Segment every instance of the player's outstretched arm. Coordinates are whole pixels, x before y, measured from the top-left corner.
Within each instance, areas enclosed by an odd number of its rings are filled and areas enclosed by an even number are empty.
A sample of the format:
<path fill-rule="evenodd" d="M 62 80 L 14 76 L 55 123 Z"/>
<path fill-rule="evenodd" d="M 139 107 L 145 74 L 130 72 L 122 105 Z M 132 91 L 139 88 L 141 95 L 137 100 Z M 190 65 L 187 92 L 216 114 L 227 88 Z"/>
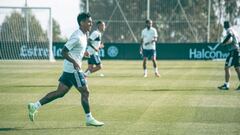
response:
<path fill-rule="evenodd" d="M 105 43 L 101 42 L 99 48 L 100 50 L 100 48 L 104 48 L 104 44 Z"/>

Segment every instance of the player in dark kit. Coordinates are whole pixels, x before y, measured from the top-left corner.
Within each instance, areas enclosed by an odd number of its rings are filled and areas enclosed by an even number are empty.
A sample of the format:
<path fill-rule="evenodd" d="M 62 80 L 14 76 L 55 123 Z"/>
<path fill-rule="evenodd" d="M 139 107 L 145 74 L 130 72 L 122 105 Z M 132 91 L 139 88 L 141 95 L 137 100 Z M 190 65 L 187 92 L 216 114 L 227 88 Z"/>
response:
<path fill-rule="evenodd" d="M 217 87 L 221 90 L 228 90 L 230 86 L 229 81 L 231 76 L 230 71 L 230 67 L 234 66 L 236 72 L 238 76 L 239 81 L 240 79 L 240 72 L 239 55 L 239 36 L 238 32 L 236 28 L 237 28 L 236 26 L 230 27 L 230 25 L 228 21 L 225 21 L 224 23 L 224 27 L 227 33 L 227 34 L 224 39 L 220 44 L 228 47 L 229 53 L 228 57 L 226 59 L 225 66 L 224 71 L 225 69 L 225 83 L 221 86 Z M 240 84 L 237 89 L 235 90 L 240 90 Z"/>

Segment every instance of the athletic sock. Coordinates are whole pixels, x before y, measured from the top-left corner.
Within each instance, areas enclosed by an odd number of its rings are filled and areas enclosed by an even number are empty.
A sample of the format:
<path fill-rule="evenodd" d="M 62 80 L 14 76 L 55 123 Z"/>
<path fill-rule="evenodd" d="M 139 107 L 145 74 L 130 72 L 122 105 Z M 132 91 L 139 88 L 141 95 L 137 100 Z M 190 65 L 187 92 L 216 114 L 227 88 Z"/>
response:
<path fill-rule="evenodd" d="M 230 86 L 230 83 L 228 82 L 223 83 L 228 87 Z"/>
<path fill-rule="evenodd" d="M 86 114 L 86 120 L 91 120 L 93 117 L 91 113 L 92 112 L 90 112 Z"/>
<path fill-rule="evenodd" d="M 35 104 L 34 102 L 34 106 L 37 110 L 38 109 L 42 106 L 40 102 L 38 100 Z"/>
<path fill-rule="evenodd" d="M 147 74 L 147 69 L 144 69 L 144 75 Z"/>
<path fill-rule="evenodd" d="M 158 73 L 158 68 L 156 68 L 158 67 L 154 68 L 155 73 Z"/>

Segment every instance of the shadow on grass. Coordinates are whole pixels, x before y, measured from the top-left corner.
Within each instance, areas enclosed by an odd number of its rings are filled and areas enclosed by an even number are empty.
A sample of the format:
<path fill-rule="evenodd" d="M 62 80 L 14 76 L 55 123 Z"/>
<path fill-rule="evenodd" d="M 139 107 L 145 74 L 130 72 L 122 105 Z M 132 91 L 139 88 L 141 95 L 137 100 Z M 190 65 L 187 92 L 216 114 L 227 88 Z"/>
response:
<path fill-rule="evenodd" d="M 27 130 L 30 131 L 45 130 L 60 130 L 65 129 L 63 130 L 70 129 L 74 129 L 89 128 L 86 126 L 81 126 L 77 127 L 62 127 L 56 128 L 52 127 L 51 129 L 51 127 L 47 128 L 23 128 L 19 127 L 13 128 L 0 128 L 0 132 L 9 131 L 23 131 Z"/>
<path fill-rule="evenodd" d="M 57 85 L 10 85 L 12 86 L 8 86 L 11 87 L 57 87 Z"/>
<path fill-rule="evenodd" d="M 15 128 L 0 128 L 0 132 L 3 131 L 9 131 L 17 129 Z"/>
<path fill-rule="evenodd" d="M 204 89 L 156 89 L 142 90 L 132 90 L 135 91 L 139 91 L 152 92 L 156 92 L 167 91 L 171 91 L 175 92 L 176 91 L 193 91 L 191 92 L 196 91 L 211 91 L 211 92 L 214 90 L 210 90 L 205 88 L 206 89 L 202 88 Z"/>

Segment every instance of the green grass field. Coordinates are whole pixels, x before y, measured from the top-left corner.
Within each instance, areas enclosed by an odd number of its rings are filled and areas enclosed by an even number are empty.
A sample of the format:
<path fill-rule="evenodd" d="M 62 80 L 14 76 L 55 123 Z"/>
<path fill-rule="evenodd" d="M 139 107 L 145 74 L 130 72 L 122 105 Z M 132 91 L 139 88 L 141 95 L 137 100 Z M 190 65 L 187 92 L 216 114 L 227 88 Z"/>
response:
<path fill-rule="evenodd" d="M 216 87 L 224 82 L 224 73 L 223 68 L 224 62 L 210 61 L 158 61 L 159 70 L 161 74 L 160 78 L 154 77 L 152 63 L 148 62 L 148 78 L 143 78 L 142 61 L 103 61 L 104 69 L 94 74 L 88 78 L 88 82 L 90 89 L 91 110 L 94 117 L 106 123 L 103 127 L 85 127 L 85 117 L 80 102 L 80 96 L 76 89 L 72 88 L 70 92 L 64 97 L 42 107 L 39 111 L 35 123 L 30 122 L 27 115 L 27 104 L 30 102 L 35 102 L 49 92 L 55 89 L 58 83 L 58 79 L 62 71 L 62 60 L 52 63 L 45 61 L 0 61 L 0 135 L 40 135 L 44 134 L 51 135 L 132 135 L 240 135 L 240 93 L 234 90 L 239 84 L 235 71 L 232 68 L 231 89 L 228 91 L 219 91 Z M 105 77 L 99 77 L 100 73 L 104 73 Z M 86 61 L 84 61 L 84 70 L 86 66 Z"/>

